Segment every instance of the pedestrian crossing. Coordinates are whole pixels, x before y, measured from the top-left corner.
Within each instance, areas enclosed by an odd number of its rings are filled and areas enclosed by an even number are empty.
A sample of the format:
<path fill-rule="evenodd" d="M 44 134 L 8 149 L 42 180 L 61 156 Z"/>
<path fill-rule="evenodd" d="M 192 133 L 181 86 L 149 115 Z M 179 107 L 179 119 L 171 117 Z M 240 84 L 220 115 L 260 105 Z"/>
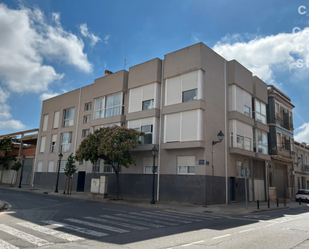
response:
<path fill-rule="evenodd" d="M 192 223 L 205 222 L 222 218 L 217 216 L 190 213 L 167 210 L 153 211 L 127 212 L 124 211 L 115 213 L 111 215 L 103 214 L 95 217 L 91 216 L 72 218 L 68 217 L 60 221 L 52 220 L 42 220 L 36 223 L 26 221 L 8 225 L 6 224 L 0 224 L 0 249 L 7 249 L 32 248 L 46 246 L 61 243 L 81 241 L 87 239 L 102 238 L 108 236 L 114 236 L 118 234 L 125 234 L 136 231 L 144 231 L 154 229 L 192 224 Z M 107 211 L 103 210 L 104 213 Z"/>

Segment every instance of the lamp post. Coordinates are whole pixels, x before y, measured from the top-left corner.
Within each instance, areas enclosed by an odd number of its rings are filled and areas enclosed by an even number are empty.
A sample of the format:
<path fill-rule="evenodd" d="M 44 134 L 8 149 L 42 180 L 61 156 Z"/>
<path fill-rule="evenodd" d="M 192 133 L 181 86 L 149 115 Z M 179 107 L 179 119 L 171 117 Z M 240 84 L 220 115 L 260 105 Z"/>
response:
<path fill-rule="evenodd" d="M 63 156 L 64 155 L 60 152 L 58 156 L 59 158 L 59 163 L 58 167 L 57 178 L 56 185 L 54 193 L 58 193 L 58 188 L 59 174 L 60 170 L 61 160 Z"/>
<path fill-rule="evenodd" d="M 20 180 L 18 188 L 21 188 L 22 177 L 23 173 L 24 163 L 26 157 L 25 156 L 24 154 L 22 157 L 22 164 L 21 171 Z"/>
<path fill-rule="evenodd" d="M 153 159 L 153 181 L 152 192 L 152 196 L 150 204 L 155 204 L 154 196 L 155 186 L 155 158 L 158 152 L 158 149 L 154 146 L 151 151 L 152 151 Z"/>
<path fill-rule="evenodd" d="M 213 197 L 213 185 L 214 171 L 213 153 L 214 154 L 213 146 L 218 143 L 222 142 L 222 141 L 224 137 L 224 135 L 222 131 L 220 130 L 221 131 L 217 134 L 218 138 L 218 141 L 212 141 L 212 184 L 211 182 L 212 188 L 212 199 Z M 206 200 L 206 205 L 207 203 L 207 198 Z M 207 188 L 206 191 L 207 193 Z"/>

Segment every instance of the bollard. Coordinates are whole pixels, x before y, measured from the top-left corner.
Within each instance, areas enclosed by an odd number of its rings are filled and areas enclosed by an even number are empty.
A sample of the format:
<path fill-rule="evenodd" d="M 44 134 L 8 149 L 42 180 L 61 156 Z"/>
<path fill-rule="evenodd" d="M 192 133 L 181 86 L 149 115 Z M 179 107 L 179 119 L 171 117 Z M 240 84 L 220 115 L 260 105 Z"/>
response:
<path fill-rule="evenodd" d="M 277 207 L 279 207 L 279 200 L 277 198 Z"/>
<path fill-rule="evenodd" d="M 284 206 L 286 206 L 286 199 L 284 199 Z"/>
<path fill-rule="evenodd" d="M 257 209 L 259 209 L 259 200 L 257 200 Z"/>
<path fill-rule="evenodd" d="M 270 208 L 270 200 L 268 198 L 268 208 Z"/>
<path fill-rule="evenodd" d="M 301 198 L 299 198 L 299 205 L 301 205 Z"/>

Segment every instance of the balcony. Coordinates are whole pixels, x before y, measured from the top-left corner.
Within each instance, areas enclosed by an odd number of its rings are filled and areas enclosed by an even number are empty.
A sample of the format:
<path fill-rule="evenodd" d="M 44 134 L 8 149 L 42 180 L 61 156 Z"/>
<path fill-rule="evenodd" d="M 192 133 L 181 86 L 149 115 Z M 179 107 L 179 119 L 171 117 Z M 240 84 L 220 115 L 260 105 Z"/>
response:
<path fill-rule="evenodd" d="M 309 165 L 303 165 L 302 170 L 302 171 L 309 172 Z"/>
<path fill-rule="evenodd" d="M 288 144 L 279 143 L 275 143 L 270 146 L 269 147 L 269 155 L 279 156 L 288 159 L 295 159 L 295 152 L 290 150 L 289 141 Z"/>
<path fill-rule="evenodd" d="M 288 115 L 288 113 L 284 113 L 282 118 L 282 116 L 279 115 L 281 114 L 276 113 L 275 115 L 275 119 L 276 123 L 280 124 L 280 126 L 288 130 L 292 130 L 294 129 L 293 124 Z"/>

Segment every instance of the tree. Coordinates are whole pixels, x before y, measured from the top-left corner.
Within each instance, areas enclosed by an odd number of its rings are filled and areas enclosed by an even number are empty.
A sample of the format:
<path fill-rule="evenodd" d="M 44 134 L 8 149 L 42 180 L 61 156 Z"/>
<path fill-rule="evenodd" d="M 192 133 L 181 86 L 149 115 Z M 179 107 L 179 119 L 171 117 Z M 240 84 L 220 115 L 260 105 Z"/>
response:
<path fill-rule="evenodd" d="M 16 161 L 16 157 L 14 156 L 7 156 L 7 152 L 13 150 L 13 142 L 18 142 L 19 140 L 18 141 L 15 137 L 7 136 L 6 136 L 0 139 L 0 165 L 2 165 L 2 169 L 1 180 L 2 183 L 3 173 L 4 169 L 8 167 L 8 166 L 7 162 L 12 159 Z"/>
<path fill-rule="evenodd" d="M 16 172 L 22 167 L 22 164 L 20 162 L 16 162 L 12 165 L 11 170 L 15 171 L 13 173 L 13 174 L 11 182 L 11 186 L 13 186 L 13 181 L 15 173 Z"/>
<path fill-rule="evenodd" d="M 97 160 L 102 159 L 104 160 L 104 163 L 111 165 L 114 171 L 116 178 L 116 189 L 117 199 L 119 199 L 119 172 L 121 165 L 127 168 L 131 165 L 135 165 L 135 157 L 131 155 L 130 149 L 135 148 L 140 144 L 139 137 L 146 135 L 142 132 L 140 132 L 133 129 L 128 129 L 123 127 L 117 126 L 111 127 L 105 127 L 95 131 L 94 134 L 90 134 L 84 139 L 76 152 L 76 159 L 80 161 L 84 160 L 88 161 L 89 160 L 94 164 Z"/>
<path fill-rule="evenodd" d="M 64 169 L 64 172 L 68 179 L 67 191 L 69 195 L 71 193 L 71 189 L 70 187 L 72 183 L 71 181 L 72 177 L 72 176 L 77 170 L 77 168 L 74 163 L 75 163 L 74 157 L 72 153 L 71 153 L 68 158 L 66 165 Z M 65 189 L 64 192 L 65 194 Z"/>

